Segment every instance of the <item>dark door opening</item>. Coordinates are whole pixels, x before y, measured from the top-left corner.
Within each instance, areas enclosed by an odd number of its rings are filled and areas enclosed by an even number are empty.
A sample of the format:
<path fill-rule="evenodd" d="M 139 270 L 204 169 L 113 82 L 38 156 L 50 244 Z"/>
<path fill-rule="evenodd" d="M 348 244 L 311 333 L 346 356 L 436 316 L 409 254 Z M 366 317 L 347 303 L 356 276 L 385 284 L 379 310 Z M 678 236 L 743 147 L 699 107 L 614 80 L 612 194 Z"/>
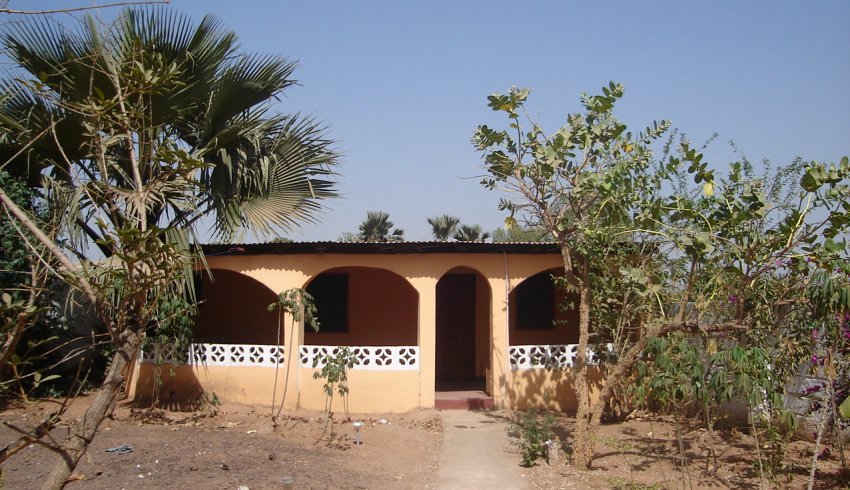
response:
<path fill-rule="evenodd" d="M 436 287 L 436 391 L 475 390 L 484 389 L 484 380 L 475 376 L 475 333 L 476 319 L 475 315 L 476 285 L 476 274 L 458 273 L 450 273 L 442 277 Z"/>

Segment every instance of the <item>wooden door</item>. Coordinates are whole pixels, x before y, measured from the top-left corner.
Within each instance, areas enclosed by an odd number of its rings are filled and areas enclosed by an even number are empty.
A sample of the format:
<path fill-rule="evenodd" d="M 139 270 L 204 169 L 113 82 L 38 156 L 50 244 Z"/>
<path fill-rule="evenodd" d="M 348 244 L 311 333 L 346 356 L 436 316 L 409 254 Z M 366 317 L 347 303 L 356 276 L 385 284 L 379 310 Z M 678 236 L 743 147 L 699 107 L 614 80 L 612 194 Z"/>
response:
<path fill-rule="evenodd" d="M 436 383 L 447 383 L 469 381 L 475 379 L 475 316 L 476 276 L 472 274 L 447 274 L 436 284 Z"/>

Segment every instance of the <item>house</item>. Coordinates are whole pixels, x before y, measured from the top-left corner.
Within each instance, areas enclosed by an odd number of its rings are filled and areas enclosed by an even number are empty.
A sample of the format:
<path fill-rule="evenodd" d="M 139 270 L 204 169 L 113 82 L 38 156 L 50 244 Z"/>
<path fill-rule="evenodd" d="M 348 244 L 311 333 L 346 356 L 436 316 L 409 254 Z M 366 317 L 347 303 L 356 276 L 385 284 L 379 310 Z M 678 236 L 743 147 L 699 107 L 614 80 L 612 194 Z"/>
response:
<path fill-rule="evenodd" d="M 389 243 L 316 242 L 227 245 L 204 246 L 212 280 L 204 273 L 197 290 L 201 300 L 189 360 L 162 375 L 161 399 L 197 397 L 201 392 L 215 393 L 218 398 L 246 403 L 271 405 L 274 391 L 279 399 L 286 392 L 284 408 L 324 409 L 323 379 L 314 379 L 314 361 L 342 346 L 349 346 L 360 361 L 349 373 L 349 409 L 353 412 L 401 412 L 420 407 L 439 407 L 442 393 L 457 390 L 481 390 L 498 406 L 517 408 L 545 405 L 559 411 L 576 407 L 570 368 L 578 339 L 576 313 L 563 307 L 565 293 L 553 284 L 552 276 L 563 275 L 563 263 L 557 245 L 548 243 L 411 242 Z M 280 325 L 278 312 L 267 309 L 281 291 L 302 287 L 314 296 L 321 328 L 316 333 L 286 315 Z M 153 350 L 149 348 L 137 363 L 128 388 L 136 398 L 150 397 L 154 384 Z"/>

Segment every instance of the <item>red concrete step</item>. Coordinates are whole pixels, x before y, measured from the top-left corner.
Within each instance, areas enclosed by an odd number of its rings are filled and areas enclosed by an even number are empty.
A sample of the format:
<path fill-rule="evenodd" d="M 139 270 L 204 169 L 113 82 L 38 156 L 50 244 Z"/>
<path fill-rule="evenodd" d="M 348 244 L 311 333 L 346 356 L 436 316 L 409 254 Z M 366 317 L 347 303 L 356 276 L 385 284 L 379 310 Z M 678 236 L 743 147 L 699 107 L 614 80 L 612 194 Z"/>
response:
<path fill-rule="evenodd" d="M 494 399 L 482 391 L 445 391 L 443 392 L 436 392 L 435 397 L 435 408 L 439 410 L 488 410 L 494 408 Z"/>

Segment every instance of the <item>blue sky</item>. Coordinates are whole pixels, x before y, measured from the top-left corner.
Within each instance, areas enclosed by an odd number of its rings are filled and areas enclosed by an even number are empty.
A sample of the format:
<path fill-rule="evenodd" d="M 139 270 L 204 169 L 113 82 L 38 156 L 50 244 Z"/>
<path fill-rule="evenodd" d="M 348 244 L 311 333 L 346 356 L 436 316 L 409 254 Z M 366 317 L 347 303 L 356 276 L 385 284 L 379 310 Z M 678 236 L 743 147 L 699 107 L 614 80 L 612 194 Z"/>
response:
<path fill-rule="evenodd" d="M 717 132 L 720 136 L 707 152 L 708 159 L 721 169 L 734 157 L 727 142 L 733 139 L 744 155 L 754 162 L 766 158 L 779 165 L 796 157 L 830 162 L 850 153 L 850 1 L 729 1 L 697 2 L 663 1 L 574 2 L 432 1 L 204 1 L 172 0 L 172 8 L 183 10 L 198 20 L 206 13 L 214 13 L 239 34 L 243 49 L 284 55 L 301 61 L 295 76 L 302 85 L 286 91 L 279 110 L 309 114 L 326 123 L 343 156 L 338 181 L 344 198 L 330 203 L 319 225 L 307 225 L 289 235 L 295 240 L 334 240 L 346 231 L 355 231 L 368 210 L 385 210 L 411 241 L 431 238 L 426 218 L 447 212 L 489 230 L 502 225 L 504 216 L 497 209 L 498 195 L 479 186 L 480 160 L 468 141 L 477 124 L 505 122 L 487 109 L 485 96 L 517 86 L 533 88 L 529 110 L 551 133 L 563 123 L 565 114 L 579 110 L 579 93 L 596 91 L 611 80 L 625 84 L 626 95 L 617 112 L 635 130 L 654 120 L 667 119 L 697 143 Z M 83 0 L 75 2 L 11 2 L 11 8 L 90 3 Z"/>

